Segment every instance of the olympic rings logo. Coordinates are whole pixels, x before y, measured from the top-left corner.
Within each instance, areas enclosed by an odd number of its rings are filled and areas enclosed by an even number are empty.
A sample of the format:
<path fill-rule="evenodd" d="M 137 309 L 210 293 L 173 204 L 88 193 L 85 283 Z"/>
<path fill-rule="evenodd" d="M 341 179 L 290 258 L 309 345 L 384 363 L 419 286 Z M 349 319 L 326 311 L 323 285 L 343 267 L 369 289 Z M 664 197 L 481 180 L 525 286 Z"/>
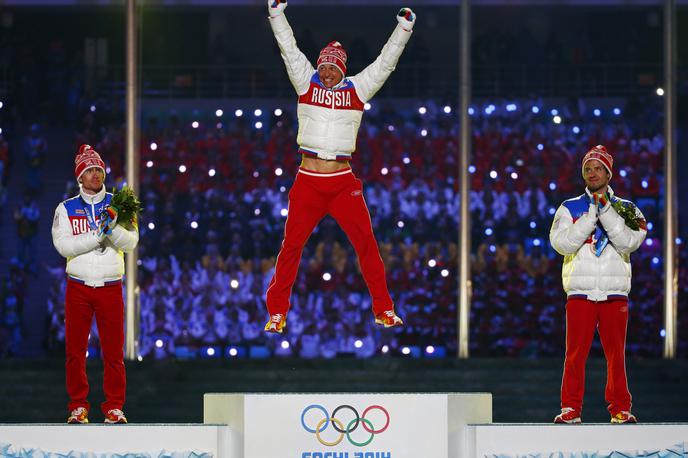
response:
<path fill-rule="evenodd" d="M 318 441 L 323 445 L 331 447 L 338 445 L 346 435 L 349 442 L 354 446 L 363 447 L 371 443 L 376 435 L 382 433 L 389 427 L 390 421 L 390 417 L 388 412 L 384 407 L 377 405 L 372 405 L 366 408 L 360 416 L 358 412 L 352 405 L 341 405 L 334 409 L 331 416 L 323 405 L 313 404 L 306 407 L 301 414 L 301 424 L 306 431 L 315 435 Z M 372 422 L 365 416 L 374 410 L 379 410 L 385 415 L 386 419 L 385 424 L 381 427 L 376 429 Z M 307 413 L 312 410 L 317 410 L 323 413 L 323 418 L 313 427 L 307 426 L 305 418 Z M 370 435 L 364 442 L 358 442 L 350 436 L 360 425 Z M 321 433 L 325 431 L 330 424 L 339 435 L 336 440 L 329 442 L 322 438 Z M 355 417 L 345 426 L 336 416 L 341 410 L 350 410 Z"/>

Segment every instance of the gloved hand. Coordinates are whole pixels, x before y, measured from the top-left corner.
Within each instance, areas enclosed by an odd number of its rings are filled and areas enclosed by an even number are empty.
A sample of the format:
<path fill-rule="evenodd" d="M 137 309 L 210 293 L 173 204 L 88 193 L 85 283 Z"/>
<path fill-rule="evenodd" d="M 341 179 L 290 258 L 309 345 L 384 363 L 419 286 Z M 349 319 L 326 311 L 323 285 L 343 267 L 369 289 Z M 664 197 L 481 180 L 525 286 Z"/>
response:
<path fill-rule="evenodd" d="M 609 195 L 606 193 L 593 193 L 593 201 L 598 208 L 598 212 L 602 212 L 601 211 L 606 209 L 607 205 L 610 201 Z"/>
<path fill-rule="evenodd" d="M 397 20 L 406 31 L 411 31 L 414 25 L 416 20 L 416 16 L 414 12 L 409 8 L 401 8 L 397 15 Z"/>
<path fill-rule="evenodd" d="M 268 6 L 268 10 L 270 17 L 276 17 L 282 14 L 287 6 L 287 0 L 268 0 L 267 2 Z"/>

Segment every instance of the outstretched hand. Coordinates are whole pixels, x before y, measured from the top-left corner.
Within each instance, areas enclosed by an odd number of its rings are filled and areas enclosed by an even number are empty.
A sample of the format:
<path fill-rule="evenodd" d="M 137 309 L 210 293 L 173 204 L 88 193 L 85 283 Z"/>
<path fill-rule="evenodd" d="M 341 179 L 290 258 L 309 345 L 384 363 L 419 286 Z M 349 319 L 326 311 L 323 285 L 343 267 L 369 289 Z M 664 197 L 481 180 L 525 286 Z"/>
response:
<path fill-rule="evenodd" d="M 403 28 L 408 31 L 411 31 L 415 23 L 416 19 L 416 14 L 409 8 L 404 7 L 400 9 L 397 15 L 397 20 L 402 27 Z"/>
<path fill-rule="evenodd" d="M 283 13 L 287 6 L 287 0 L 267 0 L 268 9 L 270 17 L 277 17 Z"/>

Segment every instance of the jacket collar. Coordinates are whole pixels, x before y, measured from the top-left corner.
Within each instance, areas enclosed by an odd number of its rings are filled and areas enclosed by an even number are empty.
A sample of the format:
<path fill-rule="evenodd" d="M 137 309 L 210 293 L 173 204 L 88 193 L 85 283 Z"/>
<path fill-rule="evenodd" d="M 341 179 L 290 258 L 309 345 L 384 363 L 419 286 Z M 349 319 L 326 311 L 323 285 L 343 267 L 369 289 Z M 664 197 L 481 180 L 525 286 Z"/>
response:
<path fill-rule="evenodd" d="M 93 204 L 97 204 L 103 201 L 106 195 L 106 189 L 104 183 L 101 189 L 98 193 L 92 195 L 86 194 L 80 185 L 80 195 L 83 200 L 89 205 Z"/>

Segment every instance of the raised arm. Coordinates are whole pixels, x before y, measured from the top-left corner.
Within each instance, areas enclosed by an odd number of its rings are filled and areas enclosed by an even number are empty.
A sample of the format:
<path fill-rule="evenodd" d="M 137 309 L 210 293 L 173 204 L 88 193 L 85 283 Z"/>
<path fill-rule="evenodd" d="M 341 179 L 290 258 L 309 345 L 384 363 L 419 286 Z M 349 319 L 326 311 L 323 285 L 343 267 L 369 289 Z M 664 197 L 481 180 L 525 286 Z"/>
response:
<path fill-rule="evenodd" d="M 310 80 L 315 70 L 304 54 L 299 50 L 292 30 L 284 14 L 287 4 L 287 0 L 268 0 L 269 21 L 284 61 L 288 76 L 298 95 L 303 95 L 308 91 Z"/>
<path fill-rule="evenodd" d="M 412 29 L 415 23 L 416 16 L 410 8 L 402 8 L 397 15 L 398 24 L 395 28 L 380 54 L 375 61 L 359 73 L 350 78 L 354 83 L 359 98 L 365 103 L 372 98 L 382 86 L 395 68 L 398 61 L 412 33 Z"/>

